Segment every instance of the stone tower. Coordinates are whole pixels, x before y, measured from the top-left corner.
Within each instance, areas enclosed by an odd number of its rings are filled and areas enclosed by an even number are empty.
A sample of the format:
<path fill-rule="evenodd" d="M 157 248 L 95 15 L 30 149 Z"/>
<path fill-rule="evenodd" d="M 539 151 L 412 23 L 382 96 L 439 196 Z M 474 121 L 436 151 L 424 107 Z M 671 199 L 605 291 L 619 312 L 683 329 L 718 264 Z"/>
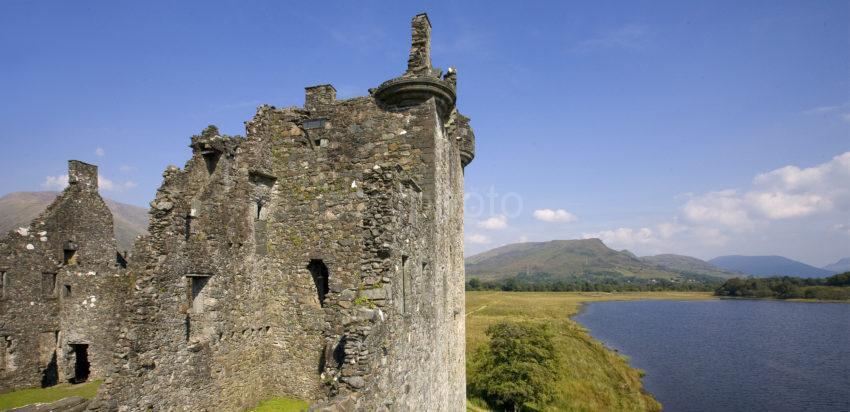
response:
<path fill-rule="evenodd" d="M 118 254 L 113 232 L 113 216 L 98 193 L 98 167 L 71 159 L 68 172 L 69 185 L 30 225 L 13 231 L 0 241 L 0 371 L 0 390 L 51 385 L 61 382 L 81 382 L 93 378 L 104 378 L 112 359 L 113 343 L 117 338 L 125 298 L 129 291 L 129 283 L 123 274 L 124 258 Z"/>
<path fill-rule="evenodd" d="M 465 410 L 463 218 L 463 169 L 474 157 L 474 137 L 467 118 L 456 112 L 456 71 L 435 69 L 430 62 L 430 21 L 423 13 L 412 18 L 413 40 L 406 73 L 370 90 L 370 95 L 337 101 L 333 85 L 307 87 L 304 108 L 262 106 L 246 125 L 247 137 L 225 136 L 212 125 L 190 140 L 193 155 L 183 169 L 169 166 L 151 208 L 150 234 L 137 242 L 129 270 L 137 279 L 111 371 L 91 409 L 216 411 L 241 410 L 269 397 L 286 396 L 309 400 L 317 410 Z"/>

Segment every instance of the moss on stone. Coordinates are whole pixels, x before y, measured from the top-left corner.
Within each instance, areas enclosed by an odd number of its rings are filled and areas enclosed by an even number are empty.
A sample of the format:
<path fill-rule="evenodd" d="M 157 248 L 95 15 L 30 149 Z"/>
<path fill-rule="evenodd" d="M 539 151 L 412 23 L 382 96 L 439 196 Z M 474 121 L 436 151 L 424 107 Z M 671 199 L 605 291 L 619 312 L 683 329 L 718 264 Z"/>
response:
<path fill-rule="evenodd" d="M 274 398 L 263 401 L 256 407 L 249 410 L 248 412 L 299 412 L 308 410 L 309 406 L 307 402 L 302 400 L 282 397 Z"/>

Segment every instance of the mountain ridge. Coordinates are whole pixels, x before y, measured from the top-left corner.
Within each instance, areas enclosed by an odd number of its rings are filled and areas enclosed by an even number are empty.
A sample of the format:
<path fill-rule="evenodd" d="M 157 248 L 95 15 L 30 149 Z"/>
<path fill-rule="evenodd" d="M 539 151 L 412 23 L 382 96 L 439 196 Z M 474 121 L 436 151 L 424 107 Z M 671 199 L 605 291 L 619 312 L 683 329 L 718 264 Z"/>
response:
<path fill-rule="evenodd" d="M 782 276 L 789 276 L 809 278 L 824 277 L 830 276 L 836 273 L 835 271 L 827 270 L 819 268 L 791 259 L 782 256 L 774 255 L 760 255 L 754 256 L 734 255 L 718 256 L 708 261 L 711 264 L 724 269 L 738 271 L 746 275 L 759 277 Z"/>
<path fill-rule="evenodd" d="M 544 274 L 555 279 L 585 279 L 628 278 L 680 280 L 686 279 L 718 280 L 732 276 L 725 276 L 723 271 L 717 270 L 715 274 L 709 274 L 666 267 L 662 265 L 642 260 L 626 250 L 618 251 L 609 248 L 599 239 L 555 240 L 540 242 L 528 242 L 505 245 L 465 258 L 467 279 L 475 277 L 481 280 L 497 280 L 511 278 L 521 274 L 526 276 Z"/>
<path fill-rule="evenodd" d="M 822 267 L 822 269 L 833 271 L 837 273 L 841 273 L 850 271 L 850 257 L 845 257 L 835 262 Z"/>

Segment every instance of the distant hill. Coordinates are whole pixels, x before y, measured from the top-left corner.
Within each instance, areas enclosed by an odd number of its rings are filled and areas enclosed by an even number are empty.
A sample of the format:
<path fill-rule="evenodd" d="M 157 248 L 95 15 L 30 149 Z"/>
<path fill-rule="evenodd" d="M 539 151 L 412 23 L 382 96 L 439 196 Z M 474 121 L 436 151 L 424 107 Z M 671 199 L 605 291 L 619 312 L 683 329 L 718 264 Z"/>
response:
<path fill-rule="evenodd" d="M 633 277 L 648 279 L 679 279 L 694 278 L 689 274 L 682 273 L 642 261 L 627 251 L 620 252 L 610 249 L 600 239 L 583 239 L 579 240 L 556 240 L 545 242 L 530 242 L 506 245 L 486 252 L 469 257 L 465 261 L 467 278 L 478 278 L 482 280 L 493 280 L 510 278 L 520 274 L 545 274 L 554 279 L 575 278 L 595 279 L 606 278 Z"/>
<path fill-rule="evenodd" d="M 684 273 L 698 275 L 717 277 L 725 279 L 742 276 L 741 273 L 720 268 L 700 259 L 688 256 L 672 254 L 660 254 L 660 255 L 640 257 L 639 259 L 646 263 L 664 268 L 679 273 Z"/>
<path fill-rule="evenodd" d="M 0 236 L 4 236 L 8 231 L 20 227 L 25 227 L 43 211 L 55 198 L 59 194 L 56 192 L 15 192 L 0 197 Z M 146 209 L 136 206 L 117 202 L 104 198 L 108 207 L 112 212 L 114 220 L 114 230 L 120 251 L 130 250 L 137 235 L 146 233 L 148 222 L 148 215 Z"/>
<path fill-rule="evenodd" d="M 841 259 L 834 263 L 824 266 L 823 269 L 831 271 L 838 273 L 842 273 L 850 271 L 850 257 L 846 257 Z"/>
<path fill-rule="evenodd" d="M 707 261 L 711 264 L 727 270 L 737 271 L 748 275 L 761 277 L 772 276 L 791 276 L 808 278 L 825 277 L 835 274 L 836 272 L 819 268 L 797 261 L 780 256 L 747 256 L 732 255 L 728 256 L 721 256 Z"/>

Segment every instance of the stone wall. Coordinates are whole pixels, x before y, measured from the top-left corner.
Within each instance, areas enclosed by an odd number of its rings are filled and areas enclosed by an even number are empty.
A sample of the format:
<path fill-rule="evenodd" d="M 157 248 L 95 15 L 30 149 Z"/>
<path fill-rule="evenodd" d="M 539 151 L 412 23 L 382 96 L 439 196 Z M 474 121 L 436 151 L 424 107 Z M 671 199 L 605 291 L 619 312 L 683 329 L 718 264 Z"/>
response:
<path fill-rule="evenodd" d="M 69 185 L 46 210 L 27 227 L 17 229 L 0 241 L 0 268 L 3 284 L 0 310 L 0 390 L 49 385 L 74 380 L 76 355 L 71 344 L 88 345 L 87 352 L 90 364 L 90 378 L 104 377 L 111 355 L 129 285 L 118 262 L 111 214 L 97 191 L 97 167 L 73 160 L 69 164 Z"/>
<path fill-rule="evenodd" d="M 470 147 L 471 129 L 454 108 L 455 71 L 443 78 L 430 65 L 427 17 L 420 15 L 413 20 L 414 43 L 411 52 L 420 62 L 400 78 L 389 81 L 365 97 L 337 101 L 332 85 L 307 87 L 304 108 L 262 106 L 246 125 L 247 137 L 223 136 L 212 125 L 190 140 L 194 155 L 183 168 L 169 167 L 151 208 L 150 234 L 138 241 L 128 270 L 136 280 L 109 374 L 92 409 L 218 411 L 242 410 L 274 395 L 309 399 L 316 409 L 403 410 L 461 410 L 465 406 L 462 233 L 463 165 L 461 147 Z"/>

